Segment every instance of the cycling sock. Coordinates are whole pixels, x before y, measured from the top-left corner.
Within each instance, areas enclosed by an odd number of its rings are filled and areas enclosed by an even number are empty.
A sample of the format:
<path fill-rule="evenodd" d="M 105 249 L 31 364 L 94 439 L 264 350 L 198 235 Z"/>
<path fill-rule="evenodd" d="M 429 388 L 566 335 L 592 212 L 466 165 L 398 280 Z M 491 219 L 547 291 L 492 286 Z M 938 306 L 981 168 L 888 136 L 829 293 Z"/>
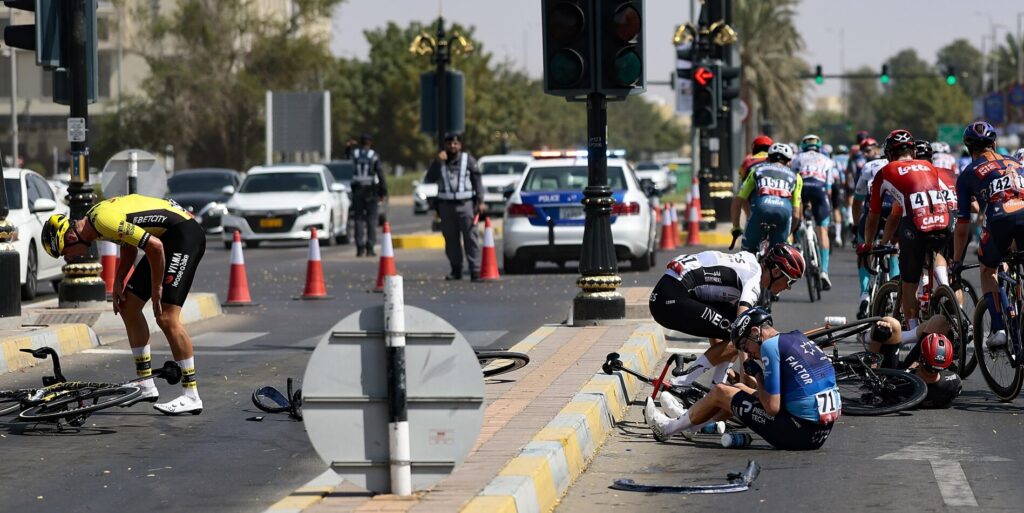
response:
<path fill-rule="evenodd" d="M 821 272 L 827 273 L 829 269 L 829 261 L 830 253 L 829 249 L 825 248 L 819 248 L 820 259 L 821 263 L 821 268 L 822 266 Z"/>
<path fill-rule="evenodd" d="M 890 275 L 894 277 L 900 275 L 899 261 L 897 256 L 890 256 Z"/>
<path fill-rule="evenodd" d="M 949 285 L 948 272 L 946 266 L 934 266 L 934 275 L 937 285 Z"/>
<path fill-rule="evenodd" d="M 136 373 L 138 377 L 149 377 L 152 375 L 151 362 L 151 347 L 149 343 L 142 347 L 132 347 L 131 349 L 136 368 Z M 152 378 L 138 382 L 145 390 L 156 386 Z"/>
<path fill-rule="evenodd" d="M 190 357 L 185 359 L 177 361 L 182 370 L 182 378 L 181 382 L 183 387 L 184 395 L 193 399 L 198 399 L 199 397 L 197 389 L 196 372 L 194 362 L 194 357 Z"/>
<path fill-rule="evenodd" d="M 706 371 L 713 367 L 713 366 L 703 353 L 691 366 L 687 368 L 687 373 L 681 376 L 674 377 L 670 380 L 673 385 L 680 386 L 690 386 Z"/>
<path fill-rule="evenodd" d="M 991 332 L 1006 330 L 1002 319 L 1001 310 L 997 311 L 993 293 L 987 293 L 984 295 L 988 302 L 988 306 L 991 319 Z M 1000 296 L 1005 298 L 1005 293 L 1000 290 Z"/>
<path fill-rule="evenodd" d="M 861 298 L 862 300 L 867 298 L 868 294 L 869 284 L 870 278 L 870 274 L 867 269 L 862 267 L 858 267 L 858 275 L 860 288 Z"/>
<path fill-rule="evenodd" d="M 665 433 L 670 436 L 683 431 L 695 431 L 695 425 L 690 420 L 688 411 L 684 411 L 683 415 L 675 419 L 670 420 L 664 427 Z"/>
<path fill-rule="evenodd" d="M 732 362 L 728 361 L 717 365 L 714 367 L 714 371 L 712 379 L 712 385 L 724 383 L 727 377 L 728 370 L 731 368 Z"/>

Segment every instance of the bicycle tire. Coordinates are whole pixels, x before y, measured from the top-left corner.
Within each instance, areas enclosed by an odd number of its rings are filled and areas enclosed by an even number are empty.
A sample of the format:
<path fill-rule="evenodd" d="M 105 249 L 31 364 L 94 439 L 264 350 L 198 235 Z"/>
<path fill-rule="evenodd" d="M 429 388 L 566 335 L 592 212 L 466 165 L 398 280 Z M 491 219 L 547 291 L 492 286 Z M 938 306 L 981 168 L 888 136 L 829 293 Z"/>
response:
<path fill-rule="evenodd" d="M 954 362 L 956 366 L 954 370 L 962 378 L 966 377 L 963 372 L 967 364 L 967 354 L 966 347 L 968 338 L 967 333 L 969 326 L 965 315 L 962 311 L 958 300 L 952 288 L 946 285 L 939 285 L 933 290 L 928 304 L 929 316 L 941 314 L 946 318 L 949 324 L 949 330 L 950 340 L 953 344 L 955 358 Z"/>
<path fill-rule="evenodd" d="M 514 371 L 525 367 L 530 361 L 529 356 L 523 353 L 504 351 L 478 351 L 476 354 L 482 368 L 484 377 L 492 377 Z"/>
<path fill-rule="evenodd" d="M 122 404 L 135 398 L 141 394 L 141 388 L 135 386 L 121 385 L 114 385 L 103 388 L 93 389 L 81 389 L 57 396 L 53 399 L 30 407 L 22 411 L 19 415 L 19 419 L 28 422 L 68 419 L 87 415 L 97 411 Z M 91 404 L 82 404 L 91 401 Z"/>
<path fill-rule="evenodd" d="M 890 316 L 895 317 L 896 310 L 899 308 L 899 297 L 900 285 L 895 281 L 887 281 L 879 286 L 875 294 L 871 299 L 869 309 L 869 315 L 872 317 L 881 317 Z"/>
<path fill-rule="evenodd" d="M 836 381 L 842 402 L 842 414 L 854 416 L 874 416 L 890 414 L 912 408 L 922 402 L 927 394 L 927 385 L 916 375 L 900 370 L 883 368 L 871 369 L 859 364 L 840 363 L 836 370 Z M 868 375 L 869 370 L 872 375 Z"/>
<path fill-rule="evenodd" d="M 1015 367 L 1012 362 L 1010 352 L 1005 349 L 990 350 L 986 346 L 985 341 L 990 331 L 991 321 L 989 317 L 988 297 L 981 297 L 977 305 L 973 317 L 973 331 L 975 350 L 978 361 L 978 366 L 988 387 L 1001 401 L 1008 402 L 1013 400 L 1020 392 L 1024 375 L 1024 366 L 1019 365 Z M 1008 341 L 1006 348 L 1012 347 L 1012 343 Z M 1009 368 L 1009 372 L 1004 372 L 1005 366 Z M 1006 380 L 1011 371 L 1013 376 Z M 1005 359 L 1005 363 L 1000 362 Z"/>
<path fill-rule="evenodd" d="M 0 398 L 0 416 L 4 416 L 19 410 L 22 404 L 21 395 L 15 391 L 10 391 L 13 392 L 9 397 L 4 397 Z"/>
<path fill-rule="evenodd" d="M 805 335 L 821 347 L 828 347 L 834 342 L 859 334 L 870 329 L 882 317 L 871 317 L 863 319 L 857 320 L 846 324 L 835 326 Z"/>
<path fill-rule="evenodd" d="M 966 280 L 962 279 L 950 286 L 954 292 L 962 292 L 960 299 L 961 312 L 966 322 L 965 326 L 966 328 L 965 333 L 966 337 L 964 341 L 965 361 L 960 374 L 961 378 L 965 379 L 971 375 L 977 367 L 978 363 L 977 355 L 973 341 L 973 314 L 978 302 L 978 296 L 976 291 L 972 284 Z"/>

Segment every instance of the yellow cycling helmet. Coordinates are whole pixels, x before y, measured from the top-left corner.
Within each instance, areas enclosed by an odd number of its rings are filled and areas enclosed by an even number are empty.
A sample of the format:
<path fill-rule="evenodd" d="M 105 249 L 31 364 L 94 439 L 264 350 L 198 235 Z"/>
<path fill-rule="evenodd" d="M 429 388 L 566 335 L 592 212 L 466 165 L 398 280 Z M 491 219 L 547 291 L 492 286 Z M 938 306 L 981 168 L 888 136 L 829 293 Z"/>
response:
<path fill-rule="evenodd" d="M 65 214 L 53 214 L 42 227 L 41 238 L 42 245 L 44 249 L 52 258 L 60 258 L 65 247 L 65 235 L 70 227 L 70 220 Z"/>

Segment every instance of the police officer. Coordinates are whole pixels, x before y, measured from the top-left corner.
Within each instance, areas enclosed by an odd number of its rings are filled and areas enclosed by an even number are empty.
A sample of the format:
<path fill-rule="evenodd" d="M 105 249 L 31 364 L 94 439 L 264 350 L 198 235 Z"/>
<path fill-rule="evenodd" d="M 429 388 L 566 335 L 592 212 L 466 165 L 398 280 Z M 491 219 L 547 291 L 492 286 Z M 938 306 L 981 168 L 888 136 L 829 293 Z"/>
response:
<path fill-rule="evenodd" d="M 471 281 L 478 281 L 480 268 L 480 246 L 474 222 L 478 215 L 484 211 L 483 199 L 484 195 L 480 172 L 475 159 L 466 152 L 462 151 L 463 134 L 450 132 L 444 137 L 444 148 L 432 163 L 424 179 L 425 183 L 438 183 L 437 207 L 441 222 L 441 230 L 445 240 L 445 249 L 452 270 L 445 280 L 461 280 L 463 267 L 463 244 L 469 265 Z"/>
<path fill-rule="evenodd" d="M 386 183 L 379 157 L 371 147 L 373 140 L 370 135 L 365 134 L 360 137 L 359 148 L 353 149 L 352 158 L 355 168 L 352 180 L 352 189 L 357 256 L 375 256 L 374 247 L 377 239 L 376 228 L 378 217 L 378 206 L 380 201 L 387 196 Z"/>

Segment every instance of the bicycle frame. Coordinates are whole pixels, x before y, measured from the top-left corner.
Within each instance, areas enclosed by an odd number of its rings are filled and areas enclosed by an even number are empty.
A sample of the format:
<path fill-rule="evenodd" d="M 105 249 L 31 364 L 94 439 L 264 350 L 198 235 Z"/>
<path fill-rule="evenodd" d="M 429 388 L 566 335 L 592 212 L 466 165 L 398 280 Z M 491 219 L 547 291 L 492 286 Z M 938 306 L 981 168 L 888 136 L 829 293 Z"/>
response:
<path fill-rule="evenodd" d="M 1024 282 L 1021 278 L 1021 261 L 1008 262 L 1009 266 L 1008 271 L 999 271 L 997 275 L 999 287 L 1006 294 L 1000 294 L 1000 312 L 1004 322 L 1004 326 L 1007 331 L 1008 343 L 1013 344 L 1013 353 L 1010 359 L 1014 368 L 1020 367 L 1021 363 L 1022 337 L 1019 311 L 1024 294 Z M 1005 295 L 1006 299 L 1002 300 Z"/>

